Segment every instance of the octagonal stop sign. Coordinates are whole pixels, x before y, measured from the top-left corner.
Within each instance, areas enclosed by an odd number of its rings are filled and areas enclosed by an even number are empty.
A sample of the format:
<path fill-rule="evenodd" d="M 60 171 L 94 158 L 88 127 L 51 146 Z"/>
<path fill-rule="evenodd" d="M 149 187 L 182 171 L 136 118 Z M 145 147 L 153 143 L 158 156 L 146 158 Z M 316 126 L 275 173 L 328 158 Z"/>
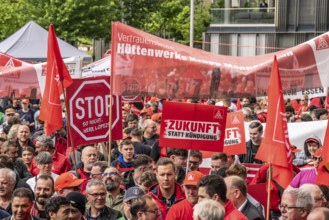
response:
<path fill-rule="evenodd" d="M 110 111 L 112 108 L 112 140 L 119 139 L 122 137 L 122 128 L 121 105 L 121 98 L 117 96 L 113 96 L 112 103 L 112 107 L 110 108 L 110 83 L 109 77 L 105 77 L 101 77 L 80 79 L 75 79 L 72 85 L 68 87 L 67 92 L 70 120 L 71 129 L 74 145 L 77 146 L 85 144 L 108 141 L 109 129 L 109 117 Z"/>

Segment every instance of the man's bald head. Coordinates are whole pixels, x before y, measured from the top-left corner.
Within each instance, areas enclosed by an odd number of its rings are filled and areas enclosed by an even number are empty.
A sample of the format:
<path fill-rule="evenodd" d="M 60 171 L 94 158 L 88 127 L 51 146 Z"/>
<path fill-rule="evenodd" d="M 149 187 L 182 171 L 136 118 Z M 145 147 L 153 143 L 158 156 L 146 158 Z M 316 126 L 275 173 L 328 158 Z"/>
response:
<path fill-rule="evenodd" d="M 314 208 L 323 207 L 325 206 L 327 202 L 319 186 L 318 186 L 314 184 L 304 184 L 299 188 L 302 189 L 303 189 L 309 192 L 312 196 L 314 200 Z"/>
<path fill-rule="evenodd" d="M 90 172 L 94 163 L 97 161 L 97 157 L 98 153 L 96 149 L 95 148 L 91 146 L 87 146 L 82 150 L 81 161 L 82 161 L 84 165 L 84 169 L 86 172 Z"/>

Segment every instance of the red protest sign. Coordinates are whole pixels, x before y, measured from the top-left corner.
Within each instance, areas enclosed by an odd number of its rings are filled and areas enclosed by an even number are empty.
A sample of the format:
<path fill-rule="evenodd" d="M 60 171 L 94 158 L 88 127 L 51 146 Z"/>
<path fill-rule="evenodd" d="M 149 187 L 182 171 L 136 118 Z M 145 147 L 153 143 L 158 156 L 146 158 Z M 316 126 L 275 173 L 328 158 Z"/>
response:
<path fill-rule="evenodd" d="M 79 79 L 75 79 L 72 85 L 67 89 L 68 113 L 70 116 L 70 122 L 73 140 L 75 146 L 86 144 L 108 141 L 109 129 L 109 115 L 110 107 L 109 109 L 110 99 L 110 77 L 106 77 L 102 76 L 102 77 Z M 112 139 L 114 140 L 122 138 L 122 127 L 121 104 L 121 97 L 117 96 L 113 96 L 112 109 Z"/>
<path fill-rule="evenodd" d="M 225 127 L 227 111 L 227 107 L 214 106 L 198 104 L 171 102 L 165 102 L 163 109 L 161 126 L 160 137 L 160 146 L 200 150 L 213 151 L 217 152 L 223 150 L 223 145 L 225 134 Z"/>
<path fill-rule="evenodd" d="M 243 114 L 240 110 L 239 112 L 232 112 L 227 114 L 226 127 L 225 134 L 224 147 L 224 151 L 222 151 L 228 155 L 242 154 L 246 154 L 246 146 L 245 135 L 244 122 L 244 118 Z"/>

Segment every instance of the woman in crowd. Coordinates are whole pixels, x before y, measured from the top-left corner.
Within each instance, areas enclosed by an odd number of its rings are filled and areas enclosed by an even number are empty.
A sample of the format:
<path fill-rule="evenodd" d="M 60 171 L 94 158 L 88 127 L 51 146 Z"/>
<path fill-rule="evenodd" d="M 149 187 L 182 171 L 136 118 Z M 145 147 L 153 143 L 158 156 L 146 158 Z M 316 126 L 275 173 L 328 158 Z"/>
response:
<path fill-rule="evenodd" d="M 22 160 L 29 170 L 30 168 L 30 166 L 33 159 L 35 155 L 35 152 L 33 148 L 28 146 L 22 149 Z"/>
<path fill-rule="evenodd" d="M 304 143 L 304 150 L 296 155 L 296 159 L 293 160 L 293 164 L 299 167 L 307 167 L 311 166 L 311 168 L 314 164 L 314 160 L 313 162 L 314 155 L 318 148 L 320 148 L 322 145 L 320 138 L 314 135 L 312 135 L 306 139 Z"/>

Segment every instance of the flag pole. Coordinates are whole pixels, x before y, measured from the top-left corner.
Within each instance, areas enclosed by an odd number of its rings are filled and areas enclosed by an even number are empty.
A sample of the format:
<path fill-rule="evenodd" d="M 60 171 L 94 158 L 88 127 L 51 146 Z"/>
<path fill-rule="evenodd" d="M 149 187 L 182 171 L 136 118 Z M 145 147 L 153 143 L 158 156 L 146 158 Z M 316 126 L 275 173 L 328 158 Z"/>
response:
<path fill-rule="evenodd" d="M 266 218 L 266 220 L 270 220 L 270 196 L 271 188 L 272 172 L 272 166 L 270 162 L 269 165 L 269 169 L 268 176 L 269 174 L 268 183 L 268 188 L 267 203 Z"/>
<path fill-rule="evenodd" d="M 110 88 L 110 97 L 109 106 L 110 104 L 109 109 L 110 107 L 109 116 L 109 139 L 108 156 L 108 164 L 110 167 L 111 163 L 111 159 L 112 137 L 112 116 L 113 118 L 112 112 L 112 108 L 113 98 L 112 85 Z M 111 81 L 112 83 L 112 78 Z"/>
<path fill-rule="evenodd" d="M 191 151 L 189 148 L 188 153 L 187 162 L 185 174 L 186 173 L 190 170 L 188 170 L 189 168 L 189 162 Z"/>
<path fill-rule="evenodd" d="M 77 171 L 77 166 L 76 155 L 74 147 L 75 146 L 74 143 L 72 136 L 72 131 L 70 123 L 70 117 L 68 113 L 68 108 L 66 94 L 66 90 L 65 90 L 63 81 L 61 81 L 62 90 L 63 90 L 64 101 L 66 109 L 65 113 L 67 121 L 67 125 L 69 136 L 70 141 L 72 149 L 73 159 L 73 163 L 75 170 L 76 174 L 78 174 Z"/>

